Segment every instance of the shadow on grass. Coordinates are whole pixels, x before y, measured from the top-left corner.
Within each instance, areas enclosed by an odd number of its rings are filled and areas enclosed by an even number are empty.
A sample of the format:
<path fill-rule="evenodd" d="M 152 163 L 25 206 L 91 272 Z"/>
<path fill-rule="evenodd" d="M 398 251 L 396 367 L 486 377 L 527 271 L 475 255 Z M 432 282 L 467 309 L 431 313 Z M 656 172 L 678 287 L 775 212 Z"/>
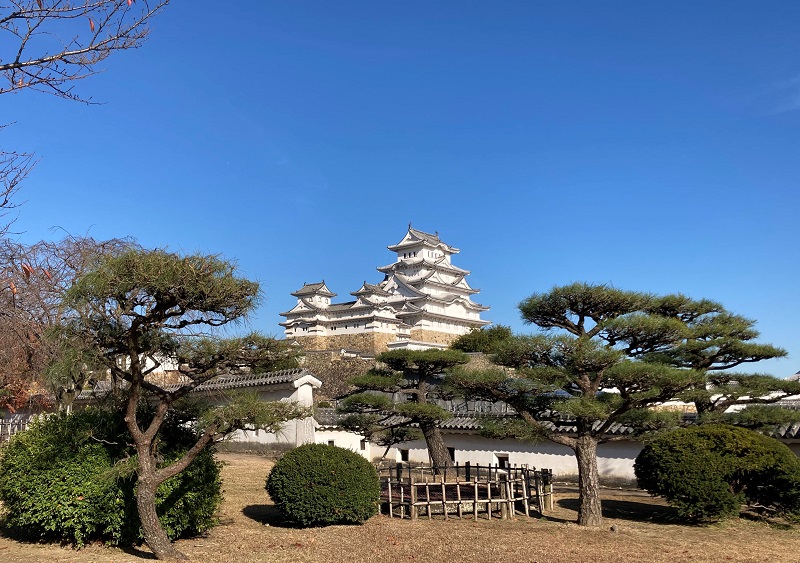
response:
<path fill-rule="evenodd" d="M 42 539 L 42 538 L 36 535 L 7 527 L 3 521 L 0 525 L 0 537 L 8 539 L 22 544 L 37 545 L 46 545 L 57 546 L 66 549 L 72 549 L 76 554 L 79 553 L 79 548 L 74 544 L 64 541 Z M 141 546 L 116 546 L 120 551 L 140 559 L 153 560 L 157 559 L 153 553 L 145 549 Z"/>
<path fill-rule="evenodd" d="M 145 550 L 138 546 L 128 546 L 124 547 L 120 547 L 120 550 L 127 554 L 141 559 L 156 560 L 156 556 L 151 552 Z"/>
<path fill-rule="evenodd" d="M 301 528 L 299 526 L 287 521 L 286 516 L 278 509 L 273 505 L 259 504 L 245 506 L 242 510 L 242 514 L 250 519 L 262 524 L 275 527 L 288 528 Z"/>
<path fill-rule="evenodd" d="M 603 518 L 617 519 L 658 524 L 686 524 L 686 520 L 680 517 L 676 509 L 672 507 L 628 500 L 604 499 L 602 503 Z M 556 501 L 559 507 L 577 512 L 579 507 L 578 499 L 570 498 Z M 554 521 L 566 521 L 562 519 L 553 518 Z"/>
<path fill-rule="evenodd" d="M 743 511 L 740 515 L 740 519 L 761 523 L 777 530 L 791 530 L 797 528 L 797 523 L 785 519 L 778 516 L 749 511 Z"/>

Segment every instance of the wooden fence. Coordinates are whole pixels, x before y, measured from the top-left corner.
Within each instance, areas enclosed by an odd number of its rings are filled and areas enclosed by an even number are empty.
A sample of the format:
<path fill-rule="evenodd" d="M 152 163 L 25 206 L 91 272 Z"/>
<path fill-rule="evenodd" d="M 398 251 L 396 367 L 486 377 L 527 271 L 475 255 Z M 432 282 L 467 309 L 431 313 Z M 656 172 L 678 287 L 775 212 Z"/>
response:
<path fill-rule="evenodd" d="M 476 522 L 480 517 L 487 518 L 514 519 L 518 512 L 528 518 L 532 509 L 540 513 L 553 509 L 552 474 L 549 469 L 537 470 L 523 466 L 500 467 L 495 465 L 456 464 L 442 468 L 438 472 L 431 465 L 390 462 L 377 465 L 381 483 L 381 500 L 389 515 L 416 520 L 422 515 L 432 519 L 435 514 L 447 519 L 452 516 L 462 518 L 471 516 Z"/>
<path fill-rule="evenodd" d="M 27 429 L 34 416 L 30 417 L 20 417 L 9 419 L 0 419 L 0 444 L 8 441 L 13 434 Z"/>

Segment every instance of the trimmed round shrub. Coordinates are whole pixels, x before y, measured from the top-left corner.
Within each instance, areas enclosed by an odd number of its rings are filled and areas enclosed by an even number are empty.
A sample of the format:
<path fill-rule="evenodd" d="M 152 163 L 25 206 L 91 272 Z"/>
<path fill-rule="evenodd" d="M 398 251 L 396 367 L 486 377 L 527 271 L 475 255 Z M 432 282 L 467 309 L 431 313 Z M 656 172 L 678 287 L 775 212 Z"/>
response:
<path fill-rule="evenodd" d="M 800 460 L 783 444 L 774 439 L 744 428 L 721 425 L 702 425 L 677 430 L 663 434 L 645 446 L 636 459 L 634 469 L 640 487 L 655 495 L 664 497 L 682 516 L 699 521 L 711 521 L 738 515 L 743 503 L 764 507 L 783 514 L 800 514 Z"/>
<path fill-rule="evenodd" d="M 15 435 L 0 455 L 0 500 L 3 504 L 3 524 L 7 531 L 22 539 L 68 542 L 81 546 L 87 542 L 96 540 L 115 545 L 130 545 L 139 541 L 141 537 L 135 497 L 135 457 L 121 412 L 96 408 L 89 408 L 69 415 L 59 414 L 42 419 L 26 431 Z M 213 451 L 206 450 L 200 454 L 186 470 L 163 483 L 157 491 L 157 509 L 162 524 L 171 539 L 201 533 L 214 525 L 216 511 L 222 500 L 219 464 L 213 459 Z M 191 446 L 195 438 L 194 432 L 177 422 L 168 420 L 162 428 L 159 447 L 165 462 L 176 459 Z"/>
<path fill-rule="evenodd" d="M 290 451 L 280 459 L 272 469 L 267 479 L 266 488 L 275 505 L 294 523 L 304 526 L 317 526 L 362 523 L 378 512 L 380 489 L 379 479 L 375 468 L 359 454 L 343 448 L 321 444 L 308 444 Z"/>

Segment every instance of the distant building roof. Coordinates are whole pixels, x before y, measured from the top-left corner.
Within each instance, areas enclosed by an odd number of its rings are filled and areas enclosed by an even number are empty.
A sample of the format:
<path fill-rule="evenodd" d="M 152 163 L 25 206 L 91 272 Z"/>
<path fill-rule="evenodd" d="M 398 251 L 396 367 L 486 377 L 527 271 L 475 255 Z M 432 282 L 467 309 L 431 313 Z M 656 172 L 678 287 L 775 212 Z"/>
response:
<path fill-rule="evenodd" d="M 257 387 L 278 385 L 291 383 L 305 376 L 315 376 L 310 371 L 304 368 L 293 369 L 264 373 L 228 374 L 223 374 L 215 377 L 196 387 L 193 392 L 223 391 Z M 76 401 L 90 401 L 95 398 L 104 396 L 110 392 L 112 388 L 111 382 L 101 381 L 91 389 L 85 389 L 77 396 Z M 162 386 L 167 391 L 174 391 L 180 388 L 182 384 L 176 383 Z"/>
<path fill-rule="evenodd" d="M 308 284 L 304 283 L 303 287 L 291 294 L 292 295 L 298 297 L 302 297 L 310 295 L 322 295 L 330 297 L 335 297 L 337 294 L 330 291 L 324 281 Z"/>

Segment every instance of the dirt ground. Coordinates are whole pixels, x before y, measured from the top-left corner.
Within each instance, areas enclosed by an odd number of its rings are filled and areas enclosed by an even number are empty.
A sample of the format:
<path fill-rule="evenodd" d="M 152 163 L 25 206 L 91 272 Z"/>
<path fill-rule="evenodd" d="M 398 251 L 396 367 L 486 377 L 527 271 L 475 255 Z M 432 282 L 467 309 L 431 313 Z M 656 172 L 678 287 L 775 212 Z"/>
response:
<path fill-rule="evenodd" d="M 378 515 L 362 526 L 336 526 L 312 529 L 287 528 L 264 491 L 265 478 L 272 463 L 261 456 L 243 454 L 219 454 L 225 464 L 223 471 L 225 499 L 220 516 L 220 524 L 204 537 L 178 541 L 178 547 L 193 561 L 244 562 L 348 562 L 359 563 L 415 561 L 509 561 L 525 563 L 585 562 L 600 563 L 627 561 L 654 562 L 800 562 L 800 530 L 776 523 L 743 519 L 707 527 L 680 525 L 673 510 L 656 499 L 624 491 L 603 491 L 605 522 L 601 529 L 584 529 L 575 525 L 577 498 L 572 490 L 557 491 L 555 510 L 542 519 L 517 519 L 513 521 L 402 521 Z M 43 562 L 117 563 L 138 562 L 153 558 L 146 548 L 128 550 L 92 545 L 80 550 L 54 545 L 22 544 L 0 536 L 0 562 Z"/>

